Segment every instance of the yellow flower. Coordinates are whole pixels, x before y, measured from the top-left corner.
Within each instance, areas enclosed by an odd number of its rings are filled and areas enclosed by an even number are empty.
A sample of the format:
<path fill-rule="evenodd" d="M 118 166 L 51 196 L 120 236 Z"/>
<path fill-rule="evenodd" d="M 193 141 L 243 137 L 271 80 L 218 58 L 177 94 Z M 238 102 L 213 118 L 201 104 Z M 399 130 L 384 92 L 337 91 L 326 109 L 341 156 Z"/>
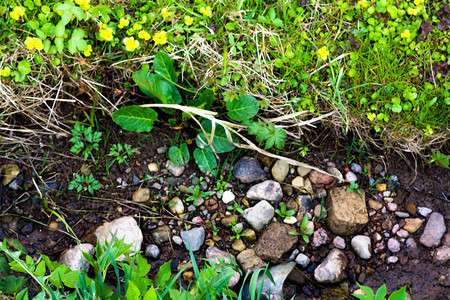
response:
<path fill-rule="evenodd" d="M 414 4 L 417 6 L 418 6 L 423 3 L 424 3 L 424 0 L 414 0 Z"/>
<path fill-rule="evenodd" d="M 140 31 L 142 29 L 142 25 L 137 23 L 136 22 L 133 26 L 133 30 L 136 31 Z"/>
<path fill-rule="evenodd" d="M 161 32 L 157 32 L 153 37 L 153 39 L 155 43 L 155 45 L 161 44 L 162 45 L 166 43 L 167 43 L 167 33 L 164 31 L 159 31 Z"/>
<path fill-rule="evenodd" d="M 169 11 L 168 8 L 163 8 L 161 11 L 161 13 L 163 17 L 164 20 L 167 20 L 172 14 L 173 13 Z"/>
<path fill-rule="evenodd" d="M 83 10 L 88 10 L 90 7 L 90 0 L 75 0 L 75 3 L 79 5 Z"/>
<path fill-rule="evenodd" d="M 41 39 L 40 38 L 28 37 L 27 37 L 24 43 L 26 47 L 30 50 L 36 49 L 41 50 L 44 48 L 43 43 Z"/>
<path fill-rule="evenodd" d="M 365 8 L 369 6 L 369 2 L 368 4 L 367 0 L 360 0 L 362 1 L 358 1 L 358 4 L 363 7 Z"/>
<path fill-rule="evenodd" d="M 329 51 L 328 51 L 326 46 L 325 46 L 321 48 L 320 48 L 317 53 L 318 53 L 318 54 L 322 60 L 324 60 L 328 57 L 329 53 Z"/>
<path fill-rule="evenodd" d="M 408 7 L 407 12 L 408 14 L 416 16 L 414 15 L 417 15 L 418 11 L 417 9 L 409 8 Z"/>
<path fill-rule="evenodd" d="M 104 39 L 104 40 L 111 41 L 113 38 L 113 32 L 112 28 L 108 27 L 104 29 L 101 29 L 100 32 L 100 37 Z"/>
<path fill-rule="evenodd" d="M 134 41 L 134 37 L 128 37 L 123 39 L 123 43 L 125 44 L 126 48 L 126 50 L 131 52 L 132 51 L 139 47 L 139 41 L 135 40 Z"/>
<path fill-rule="evenodd" d="M 121 18 L 119 24 L 118 23 L 118 28 L 123 28 L 129 25 L 129 20 L 124 18 Z"/>
<path fill-rule="evenodd" d="M 93 50 L 91 45 L 88 45 L 86 51 L 84 51 L 84 55 L 87 57 L 91 55 L 92 54 L 92 50 Z"/>
<path fill-rule="evenodd" d="M 193 24 L 194 19 L 193 18 L 189 16 L 185 16 L 184 19 L 185 24 L 189 26 Z"/>
<path fill-rule="evenodd" d="M 205 16 L 209 17 L 210 19 L 212 16 L 212 10 L 210 6 L 205 6 L 207 7 L 202 7 L 199 9 L 200 13 L 201 13 Z"/>
<path fill-rule="evenodd" d="M 10 14 L 11 18 L 15 20 L 19 20 L 19 18 L 23 16 L 25 12 L 25 8 L 20 6 L 16 6 L 12 12 L 10 12 Z"/>
<path fill-rule="evenodd" d="M 140 31 L 138 35 L 138 37 L 142 39 L 147 41 L 148 40 L 151 38 L 150 34 L 146 31 Z"/>
<path fill-rule="evenodd" d="M 1 69 L 0 74 L 2 77 L 6 77 L 10 76 L 11 69 L 8 67 L 4 67 L 6 68 Z"/>
<path fill-rule="evenodd" d="M 376 115 L 373 113 L 368 113 L 367 116 L 370 121 L 373 121 L 375 119 Z"/>
<path fill-rule="evenodd" d="M 401 33 L 401 37 L 404 38 L 409 38 L 411 35 L 410 31 L 407 29 L 405 31 Z"/>

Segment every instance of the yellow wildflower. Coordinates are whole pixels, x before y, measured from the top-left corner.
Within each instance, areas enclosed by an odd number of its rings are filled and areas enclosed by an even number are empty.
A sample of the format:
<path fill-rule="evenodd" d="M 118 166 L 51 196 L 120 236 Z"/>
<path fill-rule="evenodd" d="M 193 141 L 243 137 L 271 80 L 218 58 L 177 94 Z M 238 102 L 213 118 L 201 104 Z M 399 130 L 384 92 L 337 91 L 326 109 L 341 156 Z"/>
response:
<path fill-rule="evenodd" d="M 140 31 L 138 35 L 138 37 L 142 39 L 147 41 L 148 40 L 151 38 L 150 34 L 146 31 Z"/>
<path fill-rule="evenodd" d="M 161 11 L 161 13 L 163 17 L 164 20 L 167 20 L 172 14 L 173 13 L 169 11 L 168 8 L 163 8 Z"/>
<path fill-rule="evenodd" d="M 414 4 L 417 6 L 418 6 L 423 3 L 424 3 L 424 0 L 414 0 Z"/>
<path fill-rule="evenodd" d="M 373 121 L 375 119 L 376 115 L 373 113 L 368 113 L 367 116 L 370 121 Z"/>
<path fill-rule="evenodd" d="M 325 46 L 321 48 L 320 48 L 317 53 L 318 53 L 319 57 L 323 60 L 324 60 L 328 57 L 329 53 L 329 51 L 328 51 L 326 46 Z"/>
<path fill-rule="evenodd" d="M 42 40 L 40 38 L 28 37 L 27 37 L 24 43 L 30 51 L 31 50 L 35 49 L 41 50 L 44 48 Z"/>
<path fill-rule="evenodd" d="M 136 31 L 140 31 L 142 29 L 142 25 L 137 23 L 136 22 L 133 26 L 133 30 Z"/>
<path fill-rule="evenodd" d="M 207 7 L 202 7 L 199 9 L 200 13 L 201 13 L 205 16 L 209 17 L 210 19 L 212 16 L 212 10 L 210 6 L 205 6 Z"/>
<path fill-rule="evenodd" d="M 409 38 L 411 35 L 410 31 L 407 29 L 405 31 L 401 33 L 401 37 L 404 38 Z"/>
<path fill-rule="evenodd" d="M 133 51 L 137 48 L 138 48 L 140 43 L 139 42 L 138 40 L 134 40 L 134 37 L 128 37 L 123 39 L 123 44 L 124 42 L 127 51 Z"/>
<path fill-rule="evenodd" d="M 189 16 L 185 16 L 184 19 L 185 24 L 189 26 L 193 24 L 194 19 L 193 18 Z"/>
<path fill-rule="evenodd" d="M 75 0 L 75 3 L 79 5 L 83 10 L 88 10 L 90 7 L 90 0 Z"/>
<path fill-rule="evenodd" d="M 104 39 L 104 40 L 111 41 L 113 38 L 113 32 L 112 28 L 108 27 L 104 28 L 106 29 L 101 29 L 100 32 L 100 37 Z"/>
<path fill-rule="evenodd" d="M 0 74 L 2 77 L 6 77 L 10 76 L 11 70 L 8 66 L 6 67 L 2 69 L 1 68 Z"/>
<path fill-rule="evenodd" d="M 19 20 L 19 18 L 23 16 L 25 12 L 25 8 L 21 6 L 16 6 L 12 12 L 10 12 L 10 17 L 15 20 Z"/>
<path fill-rule="evenodd" d="M 93 50 L 91 45 L 88 45 L 86 51 L 84 51 L 84 55 L 87 57 L 91 55 L 92 54 L 92 50 Z"/>
<path fill-rule="evenodd" d="M 368 4 L 367 0 L 361 0 L 357 2 L 359 3 L 358 4 L 363 7 L 365 8 L 369 6 L 369 2 Z"/>
<path fill-rule="evenodd" d="M 407 11 L 408 14 L 416 16 L 418 12 L 418 9 L 408 8 Z"/>
<path fill-rule="evenodd" d="M 118 28 L 123 28 L 129 25 L 129 20 L 124 18 L 120 18 L 120 21 L 118 25 Z"/>
<path fill-rule="evenodd" d="M 153 37 L 153 39 L 155 43 L 155 45 L 161 44 L 162 45 L 166 43 L 167 43 L 167 33 L 164 31 L 159 31 L 161 32 L 157 32 Z"/>

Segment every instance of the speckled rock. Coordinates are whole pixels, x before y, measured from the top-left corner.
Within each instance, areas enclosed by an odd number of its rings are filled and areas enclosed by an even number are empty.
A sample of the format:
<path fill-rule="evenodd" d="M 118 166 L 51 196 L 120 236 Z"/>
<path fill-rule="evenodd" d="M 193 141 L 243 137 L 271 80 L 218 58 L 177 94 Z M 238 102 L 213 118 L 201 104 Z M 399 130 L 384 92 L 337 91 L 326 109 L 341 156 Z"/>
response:
<path fill-rule="evenodd" d="M 248 190 L 246 194 L 246 198 L 250 200 L 257 200 L 276 201 L 280 201 L 283 196 L 281 185 L 277 182 L 272 180 L 267 180 L 263 182 L 253 186 Z"/>
<path fill-rule="evenodd" d="M 442 238 L 446 231 L 446 227 L 444 217 L 440 214 L 436 212 L 433 212 L 428 220 L 423 233 L 419 240 L 423 245 L 427 247 L 432 248 L 439 246 L 441 238 Z"/>
<path fill-rule="evenodd" d="M 270 224 L 268 228 L 263 233 L 258 240 L 256 245 L 254 248 L 256 254 L 260 257 L 265 260 L 271 260 L 275 261 L 281 259 L 282 255 L 290 250 L 298 241 L 298 237 L 294 235 L 290 235 L 289 232 L 297 230 L 291 225 L 281 223 L 275 222 Z"/>
<path fill-rule="evenodd" d="M 325 259 L 314 271 L 314 279 L 320 283 L 336 283 L 340 282 L 346 278 L 346 271 L 348 263 L 348 259 L 345 254 L 341 251 L 337 249 L 332 249 L 329 253 Z"/>
<path fill-rule="evenodd" d="M 387 245 L 388 248 L 391 252 L 395 253 L 400 251 L 400 247 L 401 247 L 400 243 L 394 238 L 389 238 Z"/>

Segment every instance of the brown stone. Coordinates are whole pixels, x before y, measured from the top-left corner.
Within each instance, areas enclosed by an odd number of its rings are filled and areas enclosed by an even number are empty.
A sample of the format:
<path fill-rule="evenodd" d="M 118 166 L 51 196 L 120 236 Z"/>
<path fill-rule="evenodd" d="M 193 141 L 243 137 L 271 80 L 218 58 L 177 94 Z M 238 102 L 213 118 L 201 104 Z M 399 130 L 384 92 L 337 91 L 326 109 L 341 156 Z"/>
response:
<path fill-rule="evenodd" d="M 421 219 L 417 218 L 406 218 L 405 221 L 406 225 L 402 228 L 404 229 L 410 233 L 415 233 L 421 226 L 423 222 Z"/>
<path fill-rule="evenodd" d="M 256 241 L 256 235 L 255 231 L 249 228 L 246 228 L 242 233 L 242 235 L 241 235 L 244 240 L 252 244 Z"/>
<path fill-rule="evenodd" d="M 246 245 L 244 243 L 241 239 L 235 239 L 232 244 L 232 249 L 238 252 L 241 252 L 245 250 L 246 249 Z"/>
<path fill-rule="evenodd" d="M 238 216 L 236 215 L 230 215 L 232 216 L 228 216 L 221 219 L 221 223 L 225 226 L 229 226 L 234 222 L 235 224 L 238 223 Z"/>
<path fill-rule="evenodd" d="M 309 178 L 313 186 L 317 188 L 322 187 L 328 188 L 332 186 L 335 180 L 334 179 L 332 176 L 314 170 L 310 173 Z"/>
<path fill-rule="evenodd" d="M 256 254 L 260 257 L 265 260 L 272 260 L 276 261 L 281 259 L 282 255 L 291 249 L 298 241 L 298 237 L 294 235 L 290 235 L 289 232 L 296 231 L 295 227 L 290 225 L 285 224 L 276 222 L 272 222 L 269 226 L 266 231 L 262 234 L 257 243 L 254 249 Z"/>
<path fill-rule="evenodd" d="M 411 216 L 416 216 L 416 207 L 414 203 L 411 202 L 407 204 L 406 209 Z"/>
<path fill-rule="evenodd" d="M 372 209 L 376 210 L 380 210 L 383 206 L 383 204 L 377 201 L 373 200 L 369 200 L 369 205 Z"/>
<path fill-rule="evenodd" d="M 259 268 L 264 268 L 266 267 L 266 263 L 259 257 L 258 257 L 253 249 L 247 249 L 238 254 L 236 258 L 239 264 L 243 270 L 245 274 L 249 272 L 251 272 L 250 273 Z"/>

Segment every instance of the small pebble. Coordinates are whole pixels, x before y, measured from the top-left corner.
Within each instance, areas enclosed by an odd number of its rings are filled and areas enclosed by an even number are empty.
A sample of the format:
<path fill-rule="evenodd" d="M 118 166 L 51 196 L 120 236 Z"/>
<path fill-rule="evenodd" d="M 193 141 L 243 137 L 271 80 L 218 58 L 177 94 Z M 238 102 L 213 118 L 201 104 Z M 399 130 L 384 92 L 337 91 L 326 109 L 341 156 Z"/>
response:
<path fill-rule="evenodd" d="M 300 251 L 298 249 L 294 249 L 287 261 L 289 262 L 294 260 L 299 253 Z"/>
<path fill-rule="evenodd" d="M 400 228 L 399 224 L 395 224 L 392 229 L 392 233 L 395 235 L 398 231 Z"/>
<path fill-rule="evenodd" d="M 407 204 L 406 209 L 410 215 L 411 214 L 413 216 L 417 215 L 416 214 L 416 210 L 417 211 L 416 207 L 414 203 L 411 202 Z"/>
<path fill-rule="evenodd" d="M 399 259 L 398 258 L 397 256 L 389 256 L 386 261 L 387 261 L 387 264 L 393 264 L 397 263 Z"/>
<path fill-rule="evenodd" d="M 397 210 L 398 206 L 396 203 L 387 203 L 386 206 L 387 210 L 391 212 L 395 212 Z"/>
<path fill-rule="evenodd" d="M 201 217 L 199 216 L 197 216 L 193 218 L 192 221 L 193 223 L 198 224 L 202 223 L 203 221 Z"/>
<path fill-rule="evenodd" d="M 390 178 L 393 182 L 398 182 L 398 176 L 394 175 L 391 175 Z"/>
<path fill-rule="evenodd" d="M 358 180 L 357 176 L 352 172 L 350 171 L 345 174 L 345 179 L 350 182 L 356 182 Z"/>
<path fill-rule="evenodd" d="M 227 204 L 235 200 L 235 195 L 230 191 L 228 190 L 224 192 L 222 196 L 222 201 L 226 204 Z"/>
<path fill-rule="evenodd" d="M 395 253 L 400 251 L 400 243 L 394 238 L 390 238 L 388 241 L 387 246 L 390 251 Z"/>
<path fill-rule="evenodd" d="M 166 148 L 164 147 L 161 147 L 157 148 L 157 153 L 160 154 L 164 154 L 166 152 Z"/>
<path fill-rule="evenodd" d="M 359 174 L 362 173 L 362 168 L 359 164 L 355 163 L 351 163 L 351 167 L 350 165 L 352 171 Z"/>
<path fill-rule="evenodd" d="M 395 215 L 400 218 L 408 218 L 410 217 L 409 213 L 405 212 L 395 212 Z"/>
<path fill-rule="evenodd" d="M 397 236 L 401 237 L 402 238 L 408 238 L 409 234 L 406 230 L 402 229 L 401 229 L 397 232 Z"/>
<path fill-rule="evenodd" d="M 383 193 L 383 197 L 390 197 L 391 195 L 391 191 L 384 191 Z"/>
<path fill-rule="evenodd" d="M 432 209 L 425 207 L 418 207 L 417 210 L 420 215 L 424 217 L 428 217 L 429 213 L 430 215 L 432 211 Z"/>
<path fill-rule="evenodd" d="M 151 245 L 148 245 L 145 251 L 145 254 L 150 257 L 154 259 L 158 259 L 161 253 L 159 248 L 158 246 L 154 244 L 149 244 Z"/>
<path fill-rule="evenodd" d="M 181 237 L 175 235 L 175 236 L 172 237 L 173 242 L 178 245 L 181 245 L 183 242 L 181 238 Z"/>
<path fill-rule="evenodd" d="M 382 237 L 377 231 L 374 235 L 373 233 L 373 237 L 372 237 L 375 243 L 381 241 L 382 239 Z"/>
<path fill-rule="evenodd" d="M 159 170 L 159 168 L 157 164 L 155 163 L 150 163 L 149 165 L 148 163 L 148 168 L 149 172 L 154 173 L 154 172 L 158 172 Z"/>
<path fill-rule="evenodd" d="M 333 244 L 336 248 L 341 249 L 345 249 L 346 246 L 345 241 L 342 237 L 338 236 L 336 236 L 333 240 Z"/>
<path fill-rule="evenodd" d="M 369 179 L 369 185 L 371 186 L 375 183 L 375 179 L 371 177 Z"/>
<path fill-rule="evenodd" d="M 382 183 L 384 184 L 376 184 L 375 187 L 378 191 L 382 192 L 386 191 L 387 187 L 386 184 Z"/>
<path fill-rule="evenodd" d="M 387 203 L 392 203 L 394 199 L 391 197 L 384 197 L 383 200 Z"/>
<path fill-rule="evenodd" d="M 300 265 L 304 268 L 306 268 L 310 262 L 310 258 L 308 258 L 305 254 L 301 253 L 296 257 L 295 262 Z"/>

